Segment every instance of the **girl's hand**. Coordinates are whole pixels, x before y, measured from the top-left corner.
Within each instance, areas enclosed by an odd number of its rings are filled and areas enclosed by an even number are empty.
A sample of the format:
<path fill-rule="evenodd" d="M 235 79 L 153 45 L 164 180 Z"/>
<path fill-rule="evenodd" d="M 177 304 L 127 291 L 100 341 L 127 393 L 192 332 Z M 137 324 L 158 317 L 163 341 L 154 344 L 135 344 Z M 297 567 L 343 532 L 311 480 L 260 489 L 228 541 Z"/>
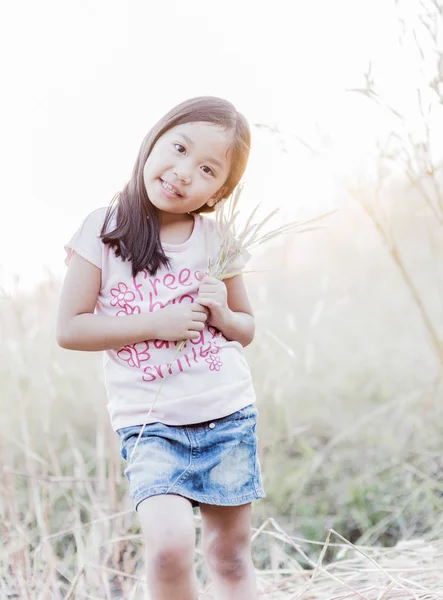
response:
<path fill-rule="evenodd" d="M 229 321 L 230 310 L 227 301 L 227 289 L 225 284 L 220 280 L 214 277 L 200 273 L 201 281 L 199 288 L 199 294 L 196 301 L 209 309 L 209 316 L 206 323 L 222 331 L 224 325 Z"/>
<path fill-rule="evenodd" d="M 204 327 L 208 314 L 207 309 L 199 303 L 195 302 L 193 303 L 186 303 L 169 305 L 153 313 L 149 313 L 155 320 L 155 327 L 154 331 L 156 339 L 168 341 L 176 341 L 186 339 L 197 339 Z"/>

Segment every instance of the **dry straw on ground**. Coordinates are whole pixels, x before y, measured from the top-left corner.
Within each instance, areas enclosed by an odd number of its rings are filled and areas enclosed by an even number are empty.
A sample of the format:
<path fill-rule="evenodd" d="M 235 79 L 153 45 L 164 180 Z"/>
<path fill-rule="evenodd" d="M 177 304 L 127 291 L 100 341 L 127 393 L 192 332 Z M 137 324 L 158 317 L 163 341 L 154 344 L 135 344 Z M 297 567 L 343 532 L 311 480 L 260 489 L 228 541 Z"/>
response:
<path fill-rule="evenodd" d="M 324 543 L 289 536 L 272 517 L 253 533 L 253 553 L 259 543 L 265 544 L 270 558 L 270 569 L 256 569 L 259 599 L 324 600 L 355 599 L 370 600 L 441 600 L 443 596 L 443 541 L 403 541 L 393 548 L 356 547 L 331 528 Z M 9 563 L 8 574 L 3 567 L 0 577 L 0 598 L 28 598 L 34 600 L 88 598 L 96 600 L 122 598 L 134 600 L 147 600 L 141 536 L 124 530 L 125 519 L 133 513 L 129 510 L 96 520 L 43 538 L 34 550 L 30 552 L 30 534 L 17 530 L 18 535 L 4 536 L 9 545 L 3 545 L 2 559 Z M 76 553 L 67 552 L 63 560 L 57 559 L 56 545 L 59 537 L 73 536 L 76 541 Z M 213 600 L 212 584 L 201 581 L 199 600 Z M 333 547 L 338 557 L 328 563 L 327 553 Z M 200 569 L 204 560 L 199 548 L 195 566 Z M 196 515 L 197 530 L 201 519 Z M 5 523 L 3 534 L 9 530 Z"/>
<path fill-rule="evenodd" d="M 402 365 L 396 374 L 391 345 L 388 353 L 375 335 L 377 354 L 392 373 L 392 393 L 373 395 L 373 387 L 363 390 L 360 379 L 336 388 L 336 401 L 324 407 L 332 384 L 328 372 L 342 368 L 349 378 L 352 345 L 344 344 L 346 352 L 335 361 L 308 375 L 315 388 L 302 387 L 294 394 L 294 379 L 304 377 L 304 365 L 298 368 L 291 355 L 273 377 L 263 370 L 259 346 L 255 357 L 263 414 L 279 417 L 271 421 L 272 437 L 263 426 L 263 440 L 273 452 L 265 455 L 269 499 L 255 505 L 255 525 L 274 515 L 254 532 L 253 546 L 260 600 L 283 599 L 329 600 L 351 598 L 372 600 L 443 599 L 443 548 L 441 434 L 441 390 L 427 394 L 414 379 L 411 391 L 401 392 L 408 353 L 402 353 L 401 342 L 393 348 Z M 30 600 L 115 599 L 144 600 L 145 580 L 142 538 L 127 492 L 114 434 L 107 429 L 109 417 L 97 409 L 102 387 L 97 374 L 102 365 L 86 353 L 65 353 L 55 347 L 51 330 L 57 287 L 28 298 L 7 302 L 0 323 L 2 338 L 2 390 L 4 398 L 0 428 L 0 597 Z M 370 336 L 370 330 L 352 316 L 351 304 L 342 320 L 334 316 L 330 340 L 344 333 L 347 325 Z M 212 594 L 199 544 L 197 546 L 196 567 L 202 589 L 201 600 L 211 600 Z M 270 322 L 281 305 L 272 303 L 271 295 L 265 300 Z M 321 486 L 306 486 L 306 476 L 318 473 Z M 413 312 L 405 312 L 404 325 L 410 337 Z M 290 488 L 290 511 L 283 492 L 276 495 L 276 488 Z M 379 546 L 383 539 L 394 540 L 405 538 L 394 547 Z M 338 534 L 359 540 L 356 549 Z M 368 368 L 367 377 L 372 385 L 377 373 Z M 328 537 L 322 530 L 325 522 L 334 528 Z M 311 507 L 316 524 L 315 534 L 310 527 Z M 353 466 L 371 469 L 355 475 Z M 300 528 L 316 542 L 301 538 Z M 411 346 L 419 345 L 422 339 L 411 337 Z M 286 310 L 291 317 L 295 305 L 290 302 Z M 199 535 L 201 522 L 196 514 L 195 521 Z M 356 226 L 354 240 L 362 233 Z M 340 273 L 347 265 L 340 259 Z M 323 336 L 330 331 L 325 323 Z M 306 285 L 304 299 L 309 304 Z M 365 305 L 369 312 L 377 306 Z M 358 498 L 351 494 L 355 486 Z"/>
<path fill-rule="evenodd" d="M 428 542 L 417 540 L 402 542 L 393 548 L 359 547 L 352 544 L 331 528 L 316 563 L 311 560 L 303 548 L 307 545 L 320 543 L 289 537 L 271 517 L 255 534 L 266 533 L 295 549 L 298 555 L 302 557 L 309 566 L 305 569 L 298 567 L 294 560 L 290 561 L 293 568 L 264 572 L 259 575 L 260 595 L 264 598 L 275 598 L 324 600 L 360 598 L 364 600 L 407 599 L 434 600 L 443 598 L 443 540 Z M 339 548 L 338 559 L 326 564 L 324 559 L 329 547 Z M 266 526 L 273 526 L 273 531 L 268 532 Z"/>

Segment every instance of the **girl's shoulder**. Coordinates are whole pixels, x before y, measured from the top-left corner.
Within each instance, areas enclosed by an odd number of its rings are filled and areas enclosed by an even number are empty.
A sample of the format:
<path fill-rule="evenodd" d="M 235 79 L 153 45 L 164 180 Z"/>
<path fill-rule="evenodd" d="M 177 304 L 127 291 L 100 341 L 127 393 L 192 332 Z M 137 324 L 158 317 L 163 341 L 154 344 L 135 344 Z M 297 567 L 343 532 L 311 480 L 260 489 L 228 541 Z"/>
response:
<path fill-rule="evenodd" d="M 235 231 L 225 223 L 216 221 L 215 217 L 201 216 L 202 222 L 202 228 L 204 232 L 206 253 L 209 257 L 211 264 L 224 264 L 223 272 L 229 272 L 231 275 L 240 273 L 251 258 L 251 254 L 240 242 Z M 223 257 L 230 257 L 227 261 Z"/>
<path fill-rule="evenodd" d="M 75 251 L 101 269 L 102 242 L 100 236 L 107 215 L 108 207 L 100 207 L 88 213 L 72 236 L 70 240 L 63 246 L 66 253 L 65 263 L 67 266 L 74 250 Z M 112 228 L 115 216 L 111 214 L 109 225 Z"/>
<path fill-rule="evenodd" d="M 107 215 L 110 210 L 110 206 L 106 206 L 95 209 L 87 214 L 83 221 L 82 226 L 87 226 L 101 229 L 105 221 Z M 116 220 L 116 210 L 111 209 L 110 216 L 110 224 Z"/>
<path fill-rule="evenodd" d="M 100 207 L 88 213 L 81 223 L 77 231 L 79 235 L 81 234 L 85 237 L 89 237 L 95 239 L 101 235 L 103 227 L 106 221 L 106 232 L 112 231 L 116 227 L 117 219 L 117 212 L 116 207 L 104 206 L 105 207 Z"/>

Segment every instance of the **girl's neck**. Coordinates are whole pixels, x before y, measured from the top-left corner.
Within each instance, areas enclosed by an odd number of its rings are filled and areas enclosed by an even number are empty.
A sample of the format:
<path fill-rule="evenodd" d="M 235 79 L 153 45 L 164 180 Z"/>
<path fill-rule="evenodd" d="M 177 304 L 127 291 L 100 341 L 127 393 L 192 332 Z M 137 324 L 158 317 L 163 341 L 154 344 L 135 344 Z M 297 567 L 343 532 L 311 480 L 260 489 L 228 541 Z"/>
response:
<path fill-rule="evenodd" d="M 184 224 L 195 221 L 192 214 L 184 213 L 186 214 L 179 214 L 167 213 L 163 211 L 157 211 L 157 216 L 160 228 L 182 224 Z"/>
<path fill-rule="evenodd" d="M 182 214 L 158 213 L 160 236 L 161 242 L 171 245 L 180 245 L 186 242 L 191 237 L 194 227 L 194 216 L 188 213 Z"/>

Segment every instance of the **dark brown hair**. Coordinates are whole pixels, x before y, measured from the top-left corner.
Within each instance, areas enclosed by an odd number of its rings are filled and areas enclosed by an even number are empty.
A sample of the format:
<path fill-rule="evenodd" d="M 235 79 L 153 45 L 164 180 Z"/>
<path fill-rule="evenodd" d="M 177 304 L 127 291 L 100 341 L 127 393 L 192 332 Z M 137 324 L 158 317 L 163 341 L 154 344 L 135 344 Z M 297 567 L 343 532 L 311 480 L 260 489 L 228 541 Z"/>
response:
<path fill-rule="evenodd" d="M 146 268 L 150 275 L 155 275 L 160 265 L 169 266 L 170 262 L 161 245 L 156 210 L 149 199 L 145 187 L 143 173 L 145 163 L 158 139 L 170 129 L 181 124 L 196 122 L 207 122 L 220 126 L 233 133 L 233 142 L 230 171 L 221 191 L 219 200 L 229 197 L 239 182 L 245 170 L 250 151 L 251 135 L 247 120 L 231 103 L 218 97 L 206 96 L 189 99 L 179 104 L 158 121 L 144 138 L 130 179 L 121 192 L 114 197 L 107 211 L 101 234 L 102 241 L 113 248 L 116 256 L 132 262 L 132 276 Z M 107 232 L 108 225 L 115 210 L 117 210 L 117 226 L 111 231 Z M 195 212 L 212 212 L 216 208 L 205 205 Z"/>

